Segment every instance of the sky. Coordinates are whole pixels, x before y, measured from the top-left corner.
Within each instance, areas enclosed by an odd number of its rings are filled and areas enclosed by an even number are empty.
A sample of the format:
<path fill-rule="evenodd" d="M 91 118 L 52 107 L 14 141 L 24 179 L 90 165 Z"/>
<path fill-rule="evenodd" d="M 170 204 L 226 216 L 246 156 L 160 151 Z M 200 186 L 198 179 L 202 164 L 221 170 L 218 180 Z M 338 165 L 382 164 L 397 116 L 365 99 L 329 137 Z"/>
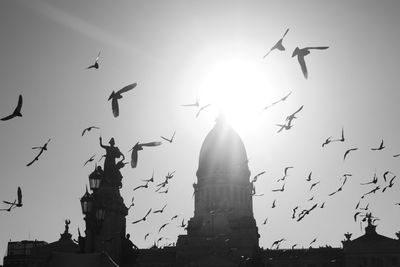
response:
<path fill-rule="evenodd" d="M 170 137 L 176 131 L 174 141 L 140 151 L 137 169 L 127 165 L 121 170 L 124 177 L 121 193 L 127 206 L 134 195 L 135 204 L 127 216 L 127 230 L 136 246 L 149 248 L 158 237 L 157 229 L 175 215 L 179 215 L 176 225 L 193 217 L 194 204 L 192 184 L 197 181 L 198 158 L 203 139 L 212 128 L 218 111 L 224 112 L 246 147 L 251 175 L 266 171 L 255 184 L 257 193 L 265 195 L 253 198 L 254 214 L 260 234 L 260 247 L 269 248 L 276 239 L 287 239 L 280 247 L 290 247 L 296 243 L 305 248 L 316 237 L 315 247 L 329 245 L 339 248 L 346 232 L 352 232 L 354 238 L 363 234 L 359 221 L 354 222 L 355 207 L 361 195 L 373 189 L 376 185 L 359 185 L 371 181 L 376 172 L 381 189 L 385 186 L 382 175 L 386 170 L 400 176 L 400 157 L 392 157 L 400 152 L 398 109 L 400 56 L 397 52 L 400 41 L 400 1 L 124 1 L 117 2 L 87 0 L 62 1 L 0 1 L 0 118 L 9 115 L 17 104 L 19 94 L 23 95 L 22 117 L 0 122 L 0 138 L 1 200 L 15 200 L 18 185 L 23 189 L 23 207 L 0 213 L 0 251 L 5 255 L 8 241 L 32 240 L 57 241 L 64 228 L 64 219 L 71 219 L 70 231 L 76 239 L 78 228 L 85 229 L 79 199 L 84 193 L 94 162 L 82 166 L 94 154 L 97 161 L 104 152 L 99 146 L 99 135 L 106 142 L 113 136 L 121 151 L 129 158 L 129 149 L 137 142 L 161 141 L 160 136 Z M 400 229 L 399 180 L 395 179 L 393 187 L 365 197 L 360 204 L 379 218 L 377 232 L 393 238 Z M 142 181 L 151 177 L 153 170 L 156 182 L 161 182 L 167 173 L 175 171 L 168 194 L 156 194 L 153 189 L 133 191 Z M 297 59 L 291 57 L 295 47 L 330 46 L 328 50 L 314 50 L 305 58 L 309 73 L 308 79 L 304 79 Z M 120 116 L 113 117 L 108 96 L 114 91 L 134 82 L 138 85 L 119 100 Z M 292 209 L 298 204 L 304 209 L 323 202 L 325 207 L 316 209 L 299 222 L 291 219 Z M 172 224 L 163 229 L 164 245 L 174 242 L 185 231 Z M 278 133 L 278 125 L 302 105 L 291 129 Z M 149 208 L 158 209 L 167 204 L 164 213 L 151 215 L 146 223 L 130 224 L 145 214 Z M 291 29 L 283 40 L 286 51 L 274 51 L 262 58 L 282 36 L 287 28 Z M 43 145 L 51 137 L 48 148 L 33 165 L 25 167 L 38 153 L 32 147 Z M 275 181 L 282 177 L 284 167 L 293 166 L 287 173 L 285 192 L 271 192 L 283 184 Z M 198 97 L 201 106 L 212 104 L 196 117 L 197 108 L 181 106 L 195 102 Z M 345 142 L 335 142 L 321 148 L 325 138 L 339 139 L 343 127 L 346 138 Z M 346 173 L 351 173 L 341 192 L 329 197 L 342 183 L 341 176 Z M 85 69 L 92 63 L 100 51 L 99 70 Z M 306 178 L 311 171 L 313 182 L 321 181 L 311 192 Z M 291 93 L 287 100 L 263 111 L 264 107 Z M 81 135 L 83 129 L 93 125 L 102 128 Z M 384 139 L 384 150 L 371 151 Z M 344 151 L 357 147 L 357 151 L 352 152 L 343 160 Z M 270 208 L 275 198 L 277 207 Z M 145 242 L 144 234 L 152 233 Z"/>

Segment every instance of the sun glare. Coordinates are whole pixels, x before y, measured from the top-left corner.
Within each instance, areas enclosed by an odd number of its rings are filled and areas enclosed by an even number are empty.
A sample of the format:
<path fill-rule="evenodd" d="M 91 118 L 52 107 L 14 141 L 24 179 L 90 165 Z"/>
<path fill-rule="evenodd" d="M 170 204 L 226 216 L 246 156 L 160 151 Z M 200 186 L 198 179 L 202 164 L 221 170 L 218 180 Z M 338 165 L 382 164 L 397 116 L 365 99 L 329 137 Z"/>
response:
<path fill-rule="evenodd" d="M 281 96 L 276 94 L 276 87 L 277 83 L 269 76 L 265 72 L 266 70 L 262 60 L 255 60 L 251 61 L 243 58 L 232 58 L 218 61 L 209 69 L 199 92 L 201 101 L 205 104 L 211 104 L 209 115 L 215 117 L 222 113 L 231 125 L 238 130 L 244 130 L 250 128 L 260 120 L 261 114 L 264 107 Z M 284 92 L 288 92 L 285 88 Z"/>

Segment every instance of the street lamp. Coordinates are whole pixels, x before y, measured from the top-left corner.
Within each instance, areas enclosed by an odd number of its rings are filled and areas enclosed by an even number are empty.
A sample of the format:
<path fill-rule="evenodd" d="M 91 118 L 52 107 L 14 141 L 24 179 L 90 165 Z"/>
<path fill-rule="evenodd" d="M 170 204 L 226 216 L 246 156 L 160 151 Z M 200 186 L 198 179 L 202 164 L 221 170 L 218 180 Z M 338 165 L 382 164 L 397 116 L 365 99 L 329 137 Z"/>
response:
<path fill-rule="evenodd" d="M 103 206 L 98 206 L 100 207 L 97 207 L 95 214 L 97 222 L 101 223 L 102 222 L 104 221 L 105 215 L 106 210 L 105 209 Z"/>
<path fill-rule="evenodd" d="M 86 191 L 85 193 L 80 200 L 81 204 L 82 211 L 85 215 L 91 212 L 92 211 L 93 201 L 92 197 L 89 193 L 86 186 Z"/>
<path fill-rule="evenodd" d="M 89 175 L 89 181 L 90 189 L 93 190 L 99 189 L 101 182 L 103 178 L 103 171 L 99 165 L 98 167 L 96 167 L 94 171 Z"/>

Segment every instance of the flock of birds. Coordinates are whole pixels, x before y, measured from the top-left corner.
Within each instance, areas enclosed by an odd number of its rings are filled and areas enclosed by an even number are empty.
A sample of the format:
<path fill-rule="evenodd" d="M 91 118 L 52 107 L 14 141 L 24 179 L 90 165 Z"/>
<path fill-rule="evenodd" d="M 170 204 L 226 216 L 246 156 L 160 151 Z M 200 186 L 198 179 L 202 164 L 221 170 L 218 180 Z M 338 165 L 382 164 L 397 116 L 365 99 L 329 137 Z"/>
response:
<path fill-rule="evenodd" d="M 394 185 L 396 175 L 388 170 L 382 175 L 383 183 L 379 183 L 378 174 L 374 174 L 372 181 L 360 184 L 364 186 L 374 185 L 374 188 L 370 189 L 361 196 L 355 208 L 354 220 L 357 221 L 358 217 L 365 217 L 369 207 L 369 203 L 364 207 L 360 207 L 361 201 L 369 195 L 374 194 L 380 191 L 383 193 Z M 151 190 L 150 184 L 154 184 L 154 192 L 161 194 L 167 194 L 170 181 L 174 176 L 175 171 L 168 173 L 163 181 L 157 184 L 154 179 L 154 171 L 151 178 L 140 180 L 144 183 L 133 188 L 133 192 L 140 190 Z M 120 113 L 119 102 L 125 94 L 136 88 L 137 83 L 133 83 L 123 87 L 116 91 L 112 91 L 108 99 L 111 103 L 111 109 L 114 117 L 118 117 Z M 296 47 L 292 53 L 292 57 L 297 57 L 304 78 L 307 79 L 309 75 L 305 60 L 305 57 L 310 54 L 310 50 L 327 50 L 328 46 L 303 47 L 302 48 Z M 319 203 L 312 203 L 314 196 L 312 196 L 306 201 L 311 203 L 306 209 L 296 205 L 292 210 L 291 218 L 299 222 L 318 208 L 325 208 L 325 202 Z M 144 143 L 137 142 L 128 152 L 131 152 L 131 159 L 130 164 L 132 168 L 136 168 L 138 163 L 138 153 L 145 147 L 153 147 L 161 145 L 163 141 L 156 141 Z M 298 114 L 303 110 L 303 104 L 295 111 L 287 116 L 284 123 L 275 125 L 279 127 L 278 132 L 292 129 L 294 120 L 298 118 Z M 18 186 L 17 193 L 17 198 L 12 201 L 2 201 L 9 206 L 0 210 L 10 212 L 12 209 L 23 206 L 22 201 L 22 190 Z M 17 106 L 11 114 L 0 119 L 6 121 L 22 116 L 23 96 L 19 95 Z M 167 206 L 165 203 L 161 208 L 154 210 L 150 208 L 145 215 L 132 222 L 132 224 L 137 224 L 146 221 L 151 214 L 155 215 L 163 213 Z M 289 175 L 289 171 L 294 166 L 289 166 L 284 169 L 284 175 L 275 182 L 282 183 L 278 188 L 272 190 L 273 193 L 281 193 L 285 191 L 286 179 Z M 270 49 L 262 58 L 266 58 L 273 50 L 285 51 L 283 41 L 289 30 L 288 28 L 282 36 Z M 31 148 L 39 151 L 35 157 L 25 166 L 29 167 L 36 162 L 44 152 L 48 150 L 48 145 L 51 140 L 50 138 L 44 145 Z M 195 117 L 198 118 L 202 111 L 209 107 L 212 104 L 201 105 L 198 99 L 193 103 L 181 105 L 185 107 L 195 107 L 197 110 Z M 322 149 L 335 142 L 345 142 L 344 130 L 342 127 L 341 136 L 335 140 L 331 135 L 322 143 Z M 341 177 L 339 188 L 327 195 L 330 197 L 342 191 L 348 179 L 352 174 L 346 173 Z M 321 181 L 315 181 L 312 177 L 311 171 L 305 181 L 309 183 L 309 191 L 314 192 Z M 170 220 L 161 224 L 159 228 L 154 231 L 158 234 L 169 225 L 176 221 L 180 216 L 176 214 L 170 218 Z M 260 176 L 266 173 L 263 171 L 254 176 L 251 182 L 253 186 L 252 195 L 256 197 L 265 195 L 263 194 L 256 194 L 256 189 L 255 184 Z M 277 101 L 265 106 L 263 110 L 266 110 L 288 99 L 293 92 L 289 93 Z M 96 70 L 100 68 L 99 62 L 101 53 L 99 52 L 93 64 L 89 65 L 86 69 L 94 69 Z M 81 137 L 92 131 L 101 128 L 96 126 L 90 126 L 82 130 Z M 354 153 L 358 148 L 354 147 L 344 151 L 343 160 L 346 160 L 350 153 Z M 161 139 L 169 143 L 173 143 L 175 137 L 176 131 L 170 137 L 160 136 Z M 372 151 L 382 151 L 385 147 L 383 139 L 380 144 L 376 147 L 371 148 Z M 273 242 L 271 248 L 275 247 L 278 248 L 286 239 L 282 238 Z M 185 229 L 187 225 L 183 217 L 181 222 L 175 226 Z M 82 164 L 85 166 L 89 163 L 95 161 L 95 154 Z M 271 208 L 277 208 L 277 199 L 274 199 Z M 143 235 L 145 241 L 153 232 L 149 232 Z M 159 237 L 155 242 L 156 245 L 163 239 L 168 240 L 164 237 Z M 135 206 L 133 196 L 129 208 Z M 310 246 L 316 242 L 318 238 L 314 238 L 309 244 Z M 262 223 L 263 226 L 267 223 L 268 217 Z M 400 153 L 392 156 L 399 157 Z M 98 162 L 105 156 L 103 154 Z M 295 243 L 292 248 L 297 247 Z M 376 220 L 380 218 L 373 218 Z"/>

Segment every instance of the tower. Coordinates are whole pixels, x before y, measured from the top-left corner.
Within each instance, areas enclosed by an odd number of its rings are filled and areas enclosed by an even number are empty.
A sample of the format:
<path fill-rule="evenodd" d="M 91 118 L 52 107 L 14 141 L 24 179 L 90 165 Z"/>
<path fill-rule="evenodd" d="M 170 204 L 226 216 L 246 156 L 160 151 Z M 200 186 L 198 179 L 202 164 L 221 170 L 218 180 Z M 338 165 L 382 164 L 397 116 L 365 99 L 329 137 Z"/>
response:
<path fill-rule="evenodd" d="M 252 185 L 249 180 L 250 174 L 246 150 L 240 137 L 224 120 L 218 119 L 214 127 L 207 135 L 201 147 L 199 158 L 199 164 L 197 172 L 197 183 L 193 183 L 195 204 L 194 216 L 188 221 L 187 234 L 179 236 L 177 244 L 177 260 L 181 265 L 204 261 L 205 258 L 210 256 L 219 258 L 219 265 L 224 266 L 223 260 L 228 267 L 230 261 L 235 267 L 240 259 L 252 257 L 258 247 L 259 234 L 253 214 L 252 199 Z M 215 266 L 205 264 L 199 266 Z"/>

